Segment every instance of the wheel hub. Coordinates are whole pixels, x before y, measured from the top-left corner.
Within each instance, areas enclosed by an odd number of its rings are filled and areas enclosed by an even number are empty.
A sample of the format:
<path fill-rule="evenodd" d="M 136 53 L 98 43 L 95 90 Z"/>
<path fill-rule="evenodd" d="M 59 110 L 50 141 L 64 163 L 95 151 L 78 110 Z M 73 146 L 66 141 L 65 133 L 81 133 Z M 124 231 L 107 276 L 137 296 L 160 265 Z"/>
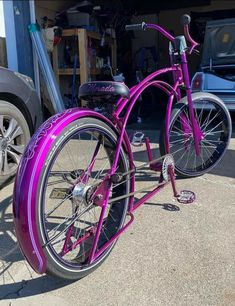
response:
<path fill-rule="evenodd" d="M 86 205 L 86 206 L 89 205 L 89 200 L 91 197 L 92 192 L 93 188 L 92 186 L 86 185 L 83 183 L 78 183 L 74 188 L 72 192 L 72 198 L 75 205 L 78 205 L 82 203 Z"/>

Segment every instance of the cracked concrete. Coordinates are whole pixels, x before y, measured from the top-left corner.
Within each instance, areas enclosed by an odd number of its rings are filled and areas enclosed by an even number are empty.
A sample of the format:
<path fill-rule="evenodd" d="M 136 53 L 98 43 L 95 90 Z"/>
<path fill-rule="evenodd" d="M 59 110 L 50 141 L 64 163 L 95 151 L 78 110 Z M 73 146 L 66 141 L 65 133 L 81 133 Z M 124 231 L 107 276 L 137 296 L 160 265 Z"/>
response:
<path fill-rule="evenodd" d="M 14 299 L 19 298 L 21 294 L 20 294 L 23 289 L 24 289 L 28 282 L 29 281 L 25 281 L 24 278 L 19 285 L 19 289 L 13 292 L 9 292 L 6 294 L 2 296 L 2 298 L 3 300 L 8 299 Z"/>
<path fill-rule="evenodd" d="M 195 191 L 197 195 L 197 202 L 192 205 L 182 205 L 172 199 L 172 193 L 169 187 L 149 201 L 135 213 L 136 221 L 132 227 L 120 238 L 112 253 L 102 266 L 92 274 L 77 282 L 68 282 L 43 275 L 37 275 L 23 258 L 17 245 L 12 222 L 12 184 L 0 191 L 0 305 L 22 306 L 43 304 L 55 306 L 64 305 L 118 305 L 201 306 L 235 306 L 235 267 L 234 263 L 235 245 L 234 231 L 235 201 L 234 193 L 235 183 L 235 141 L 233 137 L 228 151 L 222 163 L 210 173 L 198 178 L 181 180 L 177 181 L 178 189 L 187 189 Z M 135 157 L 137 163 L 147 160 L 142 148 L 138 148 Z M 138 189 L 152 184 L 152 177 L 141 182 L 137 181 Z M 151 145 L 157 148 L 157 143 Z"/>

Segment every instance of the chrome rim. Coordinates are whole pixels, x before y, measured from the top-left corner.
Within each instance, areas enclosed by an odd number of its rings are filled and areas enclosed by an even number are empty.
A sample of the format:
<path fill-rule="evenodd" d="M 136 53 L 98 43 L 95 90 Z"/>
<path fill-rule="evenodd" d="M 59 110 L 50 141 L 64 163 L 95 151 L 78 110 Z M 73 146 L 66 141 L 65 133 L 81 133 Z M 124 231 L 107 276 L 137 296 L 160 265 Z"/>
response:
<path fill-rule="evenodd" d="M 25 138 L 22 127 L 20 125 L 17 120 L 13 118 L 8 115 L 0 115 L 0 175 L 6 175 L 13 174 L 17 168 L 22 154 L 25 148 Z"/>

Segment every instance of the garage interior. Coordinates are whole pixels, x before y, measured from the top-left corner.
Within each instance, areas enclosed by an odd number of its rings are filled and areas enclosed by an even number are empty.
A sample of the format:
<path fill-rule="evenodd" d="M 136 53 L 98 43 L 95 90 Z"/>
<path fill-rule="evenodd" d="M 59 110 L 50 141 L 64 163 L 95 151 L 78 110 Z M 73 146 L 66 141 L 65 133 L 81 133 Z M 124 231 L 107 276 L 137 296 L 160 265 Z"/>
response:
<path fill-rule="evenodd" d="M 125 32 L 125 24 L 138 23 L 142 21 L 159 24 L 176 36 L 182 34 L 183 29 L 180 23 L 180 17 L 185 13 L 191 14 L 191 34 L 200 44 L 200 51 L 202 50 L 203 44 L 205 25 L 208 20 L 230 18 L 235 15 L 235 8 L 234 1 L 211 0 L 169 1 L 161 3 L 157 2 L 130 1 L 112 1 L 97 1 L 36 1 L 36 20 L 43 28 L 57 25 L 65 30 L 82 27 L 89 31 L 99 31 L 100 39 L 96 40 L 88 39 L 88 46 L 82 48 L 88 48 L 87 72 L 82 74 L 77 69 L 76 74 L 76 88 L 86 80 L 109 79 L 109 69 L 100 69 L 105 65 L 111 65 L 114 74 L 122 73 L 128 86 L 132 86 L 142 78 L 156 69 L 167 66 L 169 62 L 168 57 L 168 42 L 157 31 L 135 32 Z M 77 51 L 77 38 L 73 36 L 68 39 L 68 36 L 59 43 L 55 55 L 52 51 L 53 66 L 62 94 L 67 102 L 71 97 L 73 78 L 74 55 Z M 139 116 L 141 123 L 164 111 L 166 102 L 164 95 L 156 90 L 148 90 L 142 97 L 144 102 L 136 106 L 132 120 L 136 121 Z M 191 77 L 200 67 L 200 56 L 191 55 L 189 59 L 189 68 Z M 115 41 L 115 47 L 107 42 L 102 42 L 110 35 L 103 32 L 111 34 Z M 58 66 L 60 71 L 58 74 Z"/>
<path fill-rule="evenodd" d="M 193 38 L 200 43 L 199 50 L 203 48 L 205 26 L 207 21 L 216 19 L 231 18 L 235 16 L 235 2 L 227 0 L 184 0 L 180 1 L 170 0 L 166 2 L 139 1 L 129 0 L 110 1 L 104 0 L 82 1 L 45 1 L 35 0 L 35 11 L 36 19 L 40 26 L 48 32 L 50 27 L 59 26 L 57 33 L 59 44 L 51 50 L 50 54 L 53 67 L 59 86 L 67 108 L 81 104 L 77 96 L 78 88 L 81 83 L 91 80 L 112 80 L 111 74 L 123 76 L 126 84 L 130 87 L 155 70 L 169 65 L 168 48 L 168 41 L 156 31 L 125 32 L 125 24 L 145 22 L 159 24 L 175 36 L 182 34 L 183 28 L 180 22 L 180 17 L 185 13 L 190 14 L 192 19 L 190 30 Z M 134 123 L 138 122 L 143 124 L 156 121 L 156 116 L 160 119 L 165 109 L 166 97 L 156 89 L 148 89 L 142 96 L 142 100 L 135 107 L 129 122 Z M 191 78 L 199 69 L 201 57 L 197 55 L 190 55 L 189 60 L 189 70 Z M 43 104 L 47 106 L 45 112 L 53 113 L 42 79 L 41 88 Z M 87 38 L 77 35 L 76 28 L 85 30 Z M 86 63 L 85 69 L 81 62 L 82 56 Z"/>

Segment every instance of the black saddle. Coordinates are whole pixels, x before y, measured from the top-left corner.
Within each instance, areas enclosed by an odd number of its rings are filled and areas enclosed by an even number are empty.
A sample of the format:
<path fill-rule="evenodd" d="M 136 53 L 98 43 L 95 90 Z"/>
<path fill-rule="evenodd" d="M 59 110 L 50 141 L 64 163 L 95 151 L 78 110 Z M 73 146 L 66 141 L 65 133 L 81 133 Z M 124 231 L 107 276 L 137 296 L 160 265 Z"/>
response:
<path fill-rule="evenodd" d="M 94 82 L 90 82 L 82 84 L 79 88 L 79 97 L 84 100 L 91 101 L 101 100 L 103 99 L 108 100 L 114 97 L 119 96 L 126 98 L 129 98 L 130 92 L 129 93 L 129 88 L 123 83 L 119 82 L 107 81 L 92 81 Z"/>

